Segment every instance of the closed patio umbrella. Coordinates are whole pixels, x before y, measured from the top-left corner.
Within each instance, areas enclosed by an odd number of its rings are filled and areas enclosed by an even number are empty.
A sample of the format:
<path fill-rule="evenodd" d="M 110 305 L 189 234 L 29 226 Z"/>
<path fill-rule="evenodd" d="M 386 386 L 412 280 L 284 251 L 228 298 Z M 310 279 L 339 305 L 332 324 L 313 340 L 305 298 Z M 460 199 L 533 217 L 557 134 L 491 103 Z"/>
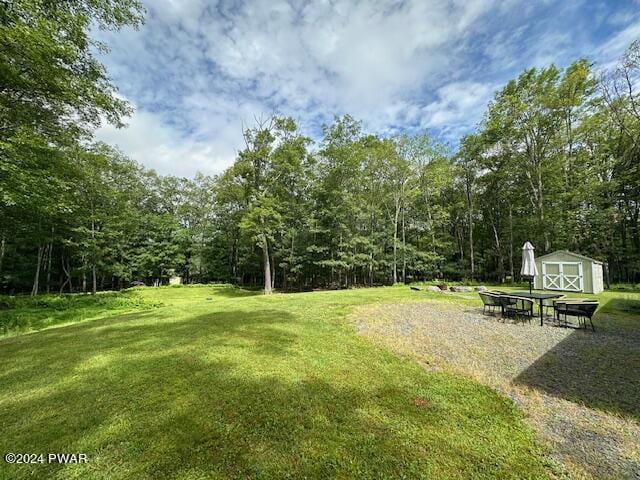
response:
<path fill-rule="evenodd" d="M 523 250 L 522 259 L 521 275 L 529 278 L 530 294 L 532 290 L 532 280 L 538 273 L 535 261 L 534 251 L 535 249 L 533 245 L 528 241 L 523 245 L 522 250 Z"/>

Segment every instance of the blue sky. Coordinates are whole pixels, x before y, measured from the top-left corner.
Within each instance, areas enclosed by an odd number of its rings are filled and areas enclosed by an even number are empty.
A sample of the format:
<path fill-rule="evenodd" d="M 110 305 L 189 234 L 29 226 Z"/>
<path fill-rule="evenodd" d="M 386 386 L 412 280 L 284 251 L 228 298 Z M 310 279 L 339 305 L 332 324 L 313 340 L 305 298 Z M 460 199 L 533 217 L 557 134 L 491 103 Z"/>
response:
<path fill-rule="evenodd" d="M 269 1 L 143 0 L 147 11 L 146 24 L 137 31 L 102 32 L 98 35 L 112 50 L 101 58 L 120 93 L 137 111 L 128 121 L 128 128 L 119 130 L 106 125 L 97 132 L 97 138 L 119 146 L 126 154 L 160 173 L 191 177 L 198 171 L 214 175 L 230 165 L 242 143 L 241 126 L 253 124 L 254 118 L 275 113 L 294 116 L 305 133 L 317 139 L 322 124 L 330 122 L 334 115 L 348 113 L 362 121 L 367 131 L 388 135 L 404 131 L 428 130 L 452 146 L 479 121 L 494 92 L 525 68 L 555 63 L 563 68 L 577 58 L 589 58 L 598 70 L 611 65 L 634 39 L 640 38 L 640 1 L 463 0 Z"/>

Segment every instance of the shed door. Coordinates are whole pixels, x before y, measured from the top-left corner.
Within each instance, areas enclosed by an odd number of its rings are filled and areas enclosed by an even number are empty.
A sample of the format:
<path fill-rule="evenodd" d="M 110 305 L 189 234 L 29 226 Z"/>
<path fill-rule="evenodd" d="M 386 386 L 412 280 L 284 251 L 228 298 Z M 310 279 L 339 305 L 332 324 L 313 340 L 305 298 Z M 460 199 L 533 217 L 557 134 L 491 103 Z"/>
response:
<path fill-rule="evenodd" d="M 582 262 L 542 262 L 543 289 L 583 292 L 583 275 Z"/>
<path fill-rule="evenodd" d="M 604 289 L 603 266 L 600 264 L 593 263 L 592 267 L 593 277 L 593 293 L 601 293 Z"/>

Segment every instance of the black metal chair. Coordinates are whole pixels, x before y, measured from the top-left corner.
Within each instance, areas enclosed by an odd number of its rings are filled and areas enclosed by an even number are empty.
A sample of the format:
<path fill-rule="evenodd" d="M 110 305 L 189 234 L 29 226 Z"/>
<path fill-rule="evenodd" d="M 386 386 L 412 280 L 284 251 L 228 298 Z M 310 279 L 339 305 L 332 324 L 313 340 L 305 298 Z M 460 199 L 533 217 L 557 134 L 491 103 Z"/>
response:
<path fill-rule="evenodd" d="M 566 298 L 565 294 L 560 296 L 561 297 L 544 299 L 542 301 L 542 307 L 543 311 L 542 313 L 547 316 L 550 309 L 555 319 L 556 315 L 556 303 Z"/>
<path fill-rule="evenodd" d="M 586 321 L 588 319 L 592 329 L 595 333 L 595 329 L 592 318 L 599 306 L 598 300 L 584 299 L 567 299 L 556 302 L 555 310 L 556 318 L 560 321 L 561 315 L 564 315 L 564 324 L 567 325 L 567 317 L 570 316 L 577 317 L 578 321 L 578 327 L 583 323 L 586 330 L 587 326 Z"/>
<path fill-rule="evenodd" d="M 506 312 L 508 308 L 516 304 L 518 300 L 518 298 L 510 296 L 506 294 L 502 294 L 498 295 L 498 301 L 500 305 L 501 309 L 501 314 L 503 318 L 507 315 Z"/>
<path fill-rule="evenodd" d="M 530 299 L 515 297 L 502 296 L 501 298 L 506 299 L 504 306 L 504 316 L 519 319 L 526 319 L 530 322 L 533 317 L 533 310 L 534 302 Z"/>
<path fill-rule="evenodd" d="M 560 321 L 560 314 L 564 315 L 565 310 L 567 310 L 567 304 L 572 305 L 576 305 L 585 303 L 590 304 L 598 304 L 598 300 L 594 299 L 574 298 L 564 296 L 553 300 L 554 310 L 554 318 L 558 321 Z"/>
<path fill-rule="evenodd" d="M 484 292 L 478 292 L 481 299 L 483 303 L 483 314 L 486 315 L 487 310 L 494 315 L 496 307 L 502 309 L 502 305 L 500 301 L 500 296 L 492 293 Z"/>

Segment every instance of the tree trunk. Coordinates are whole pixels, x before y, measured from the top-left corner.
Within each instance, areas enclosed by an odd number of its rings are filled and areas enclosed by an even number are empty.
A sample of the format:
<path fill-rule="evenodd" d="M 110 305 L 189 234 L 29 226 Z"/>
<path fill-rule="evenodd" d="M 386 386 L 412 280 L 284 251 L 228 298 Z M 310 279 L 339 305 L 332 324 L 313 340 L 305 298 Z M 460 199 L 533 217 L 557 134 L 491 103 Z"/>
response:
<path fill-rule="evenodd" d="M 435 242 L 435 236 L 434 221 L 432 213 L 431 205 L 430 201 L 430 197 L 426 191 L 423 195 L 427 212 L 427 222 L 430 233 L 431 241 L 431 246 L 432 252 L 436 253 Z"/>
<path fill-rule="evenodd" d="M 3 260 L 5 255 L 6 247 L 6 240 L 4 234 L 3 234 L 1 239 L 0 240 L 0 276 L 2 272 L 3 262 Z"/>
<path fill-rule="evenodd" d="M 271 265 L 270 260 L 268 241 L 266 235 L 262 235 L 263 264 L 264 276 L 264 294 L 268 295 L 272 294 Z"/>
<path fill-rule="evenodd" d="M 238 240 L 237 235 L 234 235 L 234 241 L 233 262 L 232 269 L 233 283 L 235 284 L 239 284 L 238 273 L 239 254 L 238 249 Z"/>
<path fill-rule="evenodd" d="M 46 272 L 47 270 L 46 285 L 46 289 L 47 293 L 50 293 L 51 279 L 52 256 L 53 250 L 52 252 L 53 245 L 52 240 L 49 244 L 48 248 L 47 263 Z"/>
<path fill-rule="evenodd" d="M 44 246 L 39 246 L 38 248 L 37 263 L 32 290 L 31 292 L 31 296 L 37 296 L 39 289 L 39 281 L 41 266 L 43 255 L 44 250 Z"/>
<path fill-rule="evenodd" d="M 66 259 L 63 251 L 61 255 L 61 262 L 62 270 L 66 278 L 64 282 L 61 282 L 60 289 L 60 294 L 62 294 L 66 285 L 69 284 L 69 292 L 72 293 L 73 289 L 70 265 L 68 259 Z"/>
<path fill-rule="evenodd" d="M 271 252 L 270 262 L 271 270 L 271 286 L 272 290 L 275 289 L 276 269 L 276 265 L 275 260 L 273 254 L 273 252 Z"/>
<path fill-rule="evenodd" d="M 465 172 L 465 194 L 467 207 L 468 223 L 469 258 L 470 260 L 470 274 L 472 281 L 475 276 L 475 264 L 474 241 L 473 207 L 471 194 L 472 190 L 472 181 L 470 172 Z"/>
<path fill-rule="evenodd" d="M 93 202 L 91 202 L 92 217 L 91 224 L 92 248 L 93 246 L 92 259 L 92 295 L 96 294 L 97 287 L 96 276 L 96 255 L 95 228 L 94 209 Z"/>
<path fill-rule="evenodd" d="M 544 242 L 544 252 L 546 253 L 550 251 L 551 247 L 550 242 L 549 233 L 545 225 L 545 215 L 543 197 L 543 189 L 542 170 L 540 166 L 538 169 L 538 197 L 537 195 L 538 202 L 538 206 L 540 226 L 543 232 Z"/>
<path fill-rule="evenodd" d="M 471 199 L 470 189 L 468 186 L 467 191 L 468 214 L 469 228 L 469 249 L 470 261 L 471 279 L 473 280 L 475 276 L 475 259 L 474 254 L 473 221 L 473 212 L 472 208 Z"/>
<path fill-rule="evenodd" d="M 396 199 L 395 202 L 394 227 L 393 252 L 393 284 L 395 285 L 397 282 L 397 240 L 398 234 L 399 212 L 400 214 L 399 205 L 399 199 Z"/>
<path fill-rule="evenodd" d="M 338 287 L 342 289 L 342 267 L 340 267 L 336 270 L 338 270 Z M 341 246 L 343 243 L 343 236 L 341 232 L 338 246 L 339 245 L 338 249 L 340 250 L 342 248 Z M 334 276 L 334 267 L 332 267 L 331 281 L 333 282 Z M 333 253 L 332 255 L 332 260 L 334 260 Z"/>
<path fill-rule="evenodd" d="M 513 283 L 515 279 L 514 262 L 513 225 L 512 206 L 510 203 L 509 208 L 509 238 L 510 242 L 509 249 L 509 265 L 511 280 Z"/>
<path fill-rule="evenodd" d="M 492 227 L 494 235 L 494 239 L 496 247 L 496 251 L 498 258 L 498 271 L 499 277 L 500 282 L 504 282 L 504 261 L 502 253 L 501 248 L 498 232 L 495 224 L 492 220 Z"/>
<path fill-rule="evenodd" d="M 405 211 L 403 206 L 402 211 L 402 243 L 403 251 L 402 253 L 403 257 L 402 278 L 402 282 L 406 284 L 406 271 L 407 267 L 406 248 L 406 240 L 405 217 Z"/>
<path fill-rule="evenodd" d="M 288 274 L 286 266 L 283 266 L 282 270 L 284 271 L 282 273 L 283 277 L 282 286 L 282 290 L 287 293 L 288 289 L 287 276 Z"/>
<path fill-rule="evenodd" d="M 369 249 L 369 260 L 368 271 L 369 285 L 373 287 L 373 250 L 375 243 L 373 239 L 374 234 L 373 219 L 373 214 L 370 217 L 370 234 L 369 238 L 370 242 Z"/>

